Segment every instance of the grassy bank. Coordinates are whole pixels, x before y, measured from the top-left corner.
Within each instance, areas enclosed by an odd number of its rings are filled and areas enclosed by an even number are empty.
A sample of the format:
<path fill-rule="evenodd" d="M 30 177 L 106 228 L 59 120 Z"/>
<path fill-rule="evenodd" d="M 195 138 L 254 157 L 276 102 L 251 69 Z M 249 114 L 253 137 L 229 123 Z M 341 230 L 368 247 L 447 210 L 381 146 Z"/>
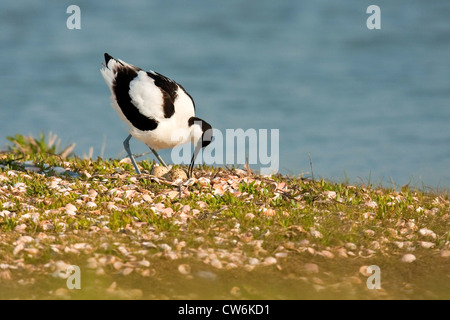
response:
<path fill-rule="evenodd" d="M 445 192 L 429 192 L 404 188 L 400 191 L 366 185 L 353 185 L 284 176 L 259 176 L 245 170 L 203 167 L 195 169 L 195 178 L 179 183 L 150 175 L 153 164 L 146 161 L 140 162 L 144 174 L 135 175 L 132 166 L 125 161 L 98 159 L 94 161 L 45 153 L 14 149 L 0 154 L 0 298 L 65 299 L 251 299 L 329 299 L 450 299 L 449 197 Z M 376 264 L 380 269 L 381 289 L 368 290 L 366 283 L 369 276 L 365 267 Z M 67 289 L 68 265 L 80 266 L 81 273 L 81 289 Z"/>

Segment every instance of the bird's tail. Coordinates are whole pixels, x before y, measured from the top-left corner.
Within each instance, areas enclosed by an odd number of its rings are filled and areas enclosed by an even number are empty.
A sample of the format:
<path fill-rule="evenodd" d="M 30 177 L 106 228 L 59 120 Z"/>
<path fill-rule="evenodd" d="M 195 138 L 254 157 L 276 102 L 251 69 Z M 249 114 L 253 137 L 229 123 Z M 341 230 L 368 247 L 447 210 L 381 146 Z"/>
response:
<path fill-rule="evenodd" d="M 115 60 L 117 59 L 115 59 L 107 53 L 104 53 L 104 55 L 106 67 L 111 59 Z"/>
<path fill-rule="evenodd" d="M 132 69 L 135 71 L 141 70 L 140 69 L 119 59 L 117 59 L 113 57 L 107 53 L 105 53 L 104 55 L 105 61 L 106 62 L 102 64 L 103 66 L 100 70 L 102 74 L 105 81 L 110 88 L 112 88 L 113 83 L 118 71 L 123 70 L 121 71 Z"/>

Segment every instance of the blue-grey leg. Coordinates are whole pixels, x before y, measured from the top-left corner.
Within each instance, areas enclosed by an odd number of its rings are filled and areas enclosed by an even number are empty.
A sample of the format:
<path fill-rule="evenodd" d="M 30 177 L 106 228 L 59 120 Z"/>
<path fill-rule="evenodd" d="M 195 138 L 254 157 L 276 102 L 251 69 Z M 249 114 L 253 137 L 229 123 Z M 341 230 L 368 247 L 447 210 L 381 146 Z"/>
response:
<path fill-rule="evenodd" d="M 135 168 L 137 174 L 141 174 L 141 173 L 131 152 L 129 144 L 129 140 L 131 139 L 132 135 L 130 134 L 124 141 L 123 143 L 125 150 L 127 153 L 132 163 Z"/>
<path fill-rule="evenodd" d="M 154 149 L 150 148 L 150 149 L 154 154 L 159 161 L 163 166 L 167 168 L 167 166 L 165 162 L 164 161 Z"/>

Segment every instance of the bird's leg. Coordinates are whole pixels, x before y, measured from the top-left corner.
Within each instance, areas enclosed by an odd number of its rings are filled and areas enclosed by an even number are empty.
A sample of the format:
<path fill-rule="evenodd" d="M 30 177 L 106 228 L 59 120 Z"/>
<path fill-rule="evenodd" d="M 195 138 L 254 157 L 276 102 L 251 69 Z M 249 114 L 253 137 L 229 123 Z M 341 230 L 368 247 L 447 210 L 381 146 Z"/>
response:
<path fill-rule="evenodd" d="M 167 168 L 167 166 L 165 162 L 164 161 L 154 149 L 150 148 L 150 149 L 154 154 L 159 161 L 163 166 Z"/>
<path fill-rule="evenodd" d="M 131 139 L 132 135 L 130 134 L 124 141 L 123 143 L 125 150 L 127 153 L 132 163 L 135 168 L 137 174 L 141 174 L 141 173 L 131 152 L 129 144 L 129 140 Z"/>

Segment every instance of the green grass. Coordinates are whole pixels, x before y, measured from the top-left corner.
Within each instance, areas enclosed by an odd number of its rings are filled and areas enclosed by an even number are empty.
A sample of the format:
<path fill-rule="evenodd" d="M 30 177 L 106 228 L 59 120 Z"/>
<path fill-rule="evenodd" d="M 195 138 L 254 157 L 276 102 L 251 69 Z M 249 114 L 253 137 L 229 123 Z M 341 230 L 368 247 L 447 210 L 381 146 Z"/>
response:
<path fill-rule="evenodd" d="M 241 170 L 209 167 L 204 165 L 197 167 L 196 176 L 208 179 L 207 183 L 197 180 L 191 185 L 182 187 L 182 198 L 177 186 L 167 181 L 153 179 L 148 175 L 154 162 L 142 161 L 143 175 L 135 175 L 132 166 L 114 159 L 85 160 L 70 154 L 65 157 L 56 154 L 60 149 L 46 145 L 44 137 L 37 139 L 18 137 L 9 139 L 15 144 L 0 156 L 0 299 L 53 299 L 167 299 L 448 299 L 450 283 L 448 269 L 450 201 L 447 192 L 415 189 L 407 187 L 397 190 L 364 184 L 360 185 L 277 175 L 269 177 L 248 174 Z M 52 277 L 58 261 L 80 266 L 82 275 L 82 290 L 68 290 L 64 279 Z M 367 277 L 360 272 L 360 267 L 373 264 L 380 266 L 382 290 L 369 290 L 366 286 Z M 411 263 L 401 262 L 402 257 L 410 252 L 417 259 Z M 53 167 L 63 167 L 72 174 L 57 175 Z M 318 265 L 318 273 L 311 273 L 305 269 L 308 264 Z M 70 214 L 65 205 L 74 205 L 77 211 Z"/>

